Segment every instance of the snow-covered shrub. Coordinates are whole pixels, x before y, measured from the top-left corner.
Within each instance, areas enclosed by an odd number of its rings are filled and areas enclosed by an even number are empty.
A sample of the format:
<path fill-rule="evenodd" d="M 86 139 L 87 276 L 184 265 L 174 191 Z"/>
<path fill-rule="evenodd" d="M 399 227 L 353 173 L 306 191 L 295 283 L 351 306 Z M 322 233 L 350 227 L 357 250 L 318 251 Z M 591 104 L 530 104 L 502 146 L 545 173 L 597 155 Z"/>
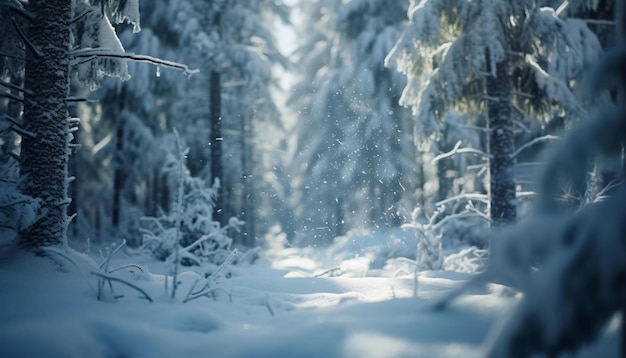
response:
<path fill-rule="evenodd" d="M 21 193 L 18 188 L 18 171 L 17 164 L 11 157 L 5 162 L 0 162 L 0 237 L 2 240 L 0 244 L 4 244 L 16 237 L 18 232 L 27 228 L 38 220 L 46 212 L 42 212 L 40 199 L 36 199 Z"/>
<path fill-rule="evenodd" d="M 412 223 L 403 225 L 405 229 L 411 228 L 416 231 L 418 238 L 416 257 L 417 270 L 438 270 L 442 268 L 443 258 L 442 245 L 441 241 L 442 235 L 440 231 L 440 226 L 437 222 L 438 218 L 444 210 L 443 207 L 435 211 L 432 216 L 426 218 L 426 223 L 421 222 L 422 209 L 418 207 L 412 212 Z"/>
<path fill-rule="evenodd" d="M 213 220 L 213 215 L 215 200 L 218 194 L 219 182 L 210 185 L 207 181 L 201 178 L 191 177 L 184 164 L 186 152 L 181 150 L 179 145 L 175 143 L 174 148 L 167 151 L 164 167 L 176 189 L 171 191 L 177 193 L 173 205 L 173 209 L 168 212 L 163 212 L 157 217 L 143 217 L 140 224 L 143 237 L 143 247 L 149 250 L 157 259 L 179 262 L 184 265 L 202 265 L 206 263 L 221 264 L 230 255 L 232 240 L 228 235 L 228 230 L 239 230 L 243 223 L 236 218 L 231 218 L 226 226 L 221 227 L 219 222 Z"/>

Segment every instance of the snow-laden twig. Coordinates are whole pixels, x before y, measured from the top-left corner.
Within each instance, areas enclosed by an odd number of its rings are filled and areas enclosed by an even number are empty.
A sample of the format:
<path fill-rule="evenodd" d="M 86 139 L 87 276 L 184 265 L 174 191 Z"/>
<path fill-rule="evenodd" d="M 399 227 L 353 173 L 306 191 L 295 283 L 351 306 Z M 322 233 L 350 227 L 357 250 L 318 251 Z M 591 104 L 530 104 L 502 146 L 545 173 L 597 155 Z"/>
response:
<path fill-rule="evenodd" d="M 457 154 L 473 154 L 481 156 L 485 158 L 491 158 L 491 155 L 479 150 L 472 148 L 459 148 L 462 142 L 458 141 L 452 150 L 446 153 L 441 154 L 433 158 L 431 161 L 432 164 L 436 164 L 439 161 Z"/>
<path fill-rule="evenodd" d="M 133 53 L 115 52 L 107 48 L 86 48 L 72 51 L 71 55 L 76 59 L 70 62 L 72 66 L 79 64 L 86 58 L 90 60 L 97 58 L 117 58 L 131 60 L 137 62 L 144 62 L 156 65 L 179 70 L 183 72 L 188 76 L 199 73 L 199 69 L 191 69 L 186 65 L 171 61 L 164 60 L 150 56 L 144 55 L 138 55 Z"/>
<path fill-rule="evenodd" d="M 238 249 L 234 249 L 231 253 L 225 260 L 218 268 L 215 272 L 213 272 L 210 276 L 202 278 L 198 278 L 193 284 L 189 290 L 186 296 L 183 300 L 183 304 L 199 297 L 206 296 L 211 293 L 218 289 L 221 289 L 219 286 L 214 288 L 210 287 L 211 283 L 215 281 L 216 278 L 233 259 L 238 253 Z M 196 287 L 201 280 L 205 280 L 203 287 L 195 292 Z M 222 289 L 226 292 L 230 295 L 225 289 Z"/>
<path fill-rule="evenodd" d="M 104 273 L 100 272 L 92 271 L 91 274 L 99 277 L 103 282 L 106 281 L 113 281 L 121 283 L 136 290 L 142 294 L 144 298 L 146 298 L 149 302 L 153 302 L 153 299 L 142 289 L 136 285 L 128 281 L 121 278 L 117 277 Z"/>
<path fill-rule="evenodd" d="M 442 205 L 445 205 L 451 202 L 467 199 L 465 200 L 474 200 L 487 204 L 489 203 L 489 197 L 487 194 L 471 193 L 464 193 L 448 198 L 434 204 L 438 207 Z"/>
<path fill-rule="evenodd" d="M 558 136 L 550 135 L 546 135 L 544 136 L 538 137 L 525 144 L 519 148 L 513 153 L 510 156 L 511 159 L 515 159 L 519 154 L 528 148 L 532 146 L 543 142 L 555 140 L 559 138 Z"/>

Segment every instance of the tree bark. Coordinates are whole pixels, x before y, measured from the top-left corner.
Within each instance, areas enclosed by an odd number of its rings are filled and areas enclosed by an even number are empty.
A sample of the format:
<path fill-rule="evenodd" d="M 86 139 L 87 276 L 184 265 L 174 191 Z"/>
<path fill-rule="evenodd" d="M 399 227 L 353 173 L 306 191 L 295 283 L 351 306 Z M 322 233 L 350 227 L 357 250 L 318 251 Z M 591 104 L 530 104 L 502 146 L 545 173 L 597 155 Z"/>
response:
<path fill-rule="evenodd" d="M 36 137 L 32 138 L 25 136 L 22 142 L 20 161 L 20 168 L 22 180 L 21 188 L 25 194 L 42 200 L 42 216 L 36 223 L 20 234 L 21 245 L 43 255 L 42 247 L 67 243 L 67 216 L 66 209 L 69 202 L 67 195 L 68 149 L 69 128 L 67 98 L 69 94 L 71 0 L 30 0 L 27 8 L 35 17 L 28 30 L 28 39 L 42 54 L 27 53 L 25 65 L 25 77 L 24 126 L 26 130 L 35 133 Z"/>
<path fill-rule="evenodd" d="M 493 226 L 499 226 L 513 222 L 516 218 L 515 188 L 513 160 L 511 156 L 515 149 L 512 120 L 512 106 L 511 102 L 512 92 L 512 87 L 507 60 L 496 63 L 495 76 L 488 76 L 486 82 L 489 137 L 489 153 L 491 157 L 489 162 L 490 178 L 490 214 Z M 487 64 L 491 62 L 487 51 Z M 492 72 L 490 67 L 487 72 Z"/>

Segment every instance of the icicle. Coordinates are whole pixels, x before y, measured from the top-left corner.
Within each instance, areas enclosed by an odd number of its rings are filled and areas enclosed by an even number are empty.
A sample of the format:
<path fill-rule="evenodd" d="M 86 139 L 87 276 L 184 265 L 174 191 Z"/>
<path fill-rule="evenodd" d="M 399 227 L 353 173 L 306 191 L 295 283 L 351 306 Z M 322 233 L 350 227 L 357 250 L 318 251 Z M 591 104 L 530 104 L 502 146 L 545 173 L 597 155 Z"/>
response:
<path fill-rule="evenodd" d="M 156 76 L 157 78 L 161 76 L 160 71 L 160 66 L 156 66 Z"/>

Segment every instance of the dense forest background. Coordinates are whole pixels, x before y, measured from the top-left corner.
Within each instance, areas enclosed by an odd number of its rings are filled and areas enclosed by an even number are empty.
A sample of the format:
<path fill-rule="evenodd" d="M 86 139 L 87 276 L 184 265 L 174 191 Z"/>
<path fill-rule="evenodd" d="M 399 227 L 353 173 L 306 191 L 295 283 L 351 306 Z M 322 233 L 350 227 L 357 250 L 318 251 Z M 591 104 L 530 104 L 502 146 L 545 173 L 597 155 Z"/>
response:
<path fill-rule="evenodd" d="M 112 288 L 108 261 L 124 245 L 168 264 L 172 278 L 171 299 L 175 299 L 179 266 L 212 267 L 203 277 L 210 281 L 228 265 L 254 262 L 264 246 L 321 247 L 385 237 L 385 257 L 366 268 L 379 269 L 398 257 L 411 261 L 415 283 L 421 270 L 455 270 L 461 261 L 477 275 L 435 307 L 442 310 L 468 287 L 494 281 L 523 293 L 512 319 L 490 351 L 491 356 L 529 356 L 540 351 L 555 356 L 597 336 L 626 300 L 626 246 L 624 238 L 624 112 L 626 8 L 622 1 L 596 0 L 317 0 L 313 1 L 243 0 L 133 1 L 115 0 L 0 0 L 0 247 L 18 246 L 41 256 L 59 255 L 71 261 L 67 248 L 89 253 L 93 247 L 109 249 L 104 272 L 98 272 L 98 300 L 106 279 Z M 396 248 L 415 241 L 408 253 Z M 108 247 L 124 240 L 117 250 Z"/>
<path fill-rule="evenodd" d="M 501 221 L 506 223 L 523 214 L 536 189 L 535 180 L 542 165 L 539 150 L 577 122 L 586 120 L 595 109 L 615 105 L 615 96 L 578 91 L 582 78 L 604 51 L 615 46 L 614 3 L 609 1 L 527 1 L 496 6 L 488 2 L 452 4 L 445 1 L 409 2 L 323 0 L 310 2 L 240 1 L 140 2 L 141 26 L 122 23 L 115 27 L 125 51 L 180 62 L 201 72 L 188 76 L 154 63 L 101 60 L 106 70 L 98 69 L 94 61 L 79 65 L 71 85 L 71 97 L 83 99 L 69 103 L 70 118 L 81 118 L 72 134 L 68 215 L 76 214 L 67 231 L 71 242 L 80 246 L 89 238 L 93 244 L 122 236 L 134 245 L 141 245 L 146 218 L 162 216 L 173 210 L 178 182 L 172 161 L 184 161 L 188 195 L 205 190 L 212 203 L 190 215 L 205 216 L 228 229 L 235 242 L 250 247 L 262 244 L 264 236 L 283 232 L 292 244 L 323 244 L 354 229 L 385 230 L 418 220 L 464 213 L 446 229 L 464 233 L 459 239 L 468 244 L 485 246 L 478 229 Z M 19 90 L 24 78 L 20 63 L 28 49 L 19 43 L 20 19 L 9 10 L 20 2 L 8 1 L 3 6 L 5 33 L 2 74 L 2 164 L 7 178 L 16 173 L 21 140 L 15 130 L 22 108 Z M 590 201 L 618 174 L 615 164 L 599 162 L 583 186 L 564 188 L 571 206 Z M 174 130 L 178 135 L 184 155 L 177 152 Z M 105 73 L 124 79 L 104 78 Z"/>

